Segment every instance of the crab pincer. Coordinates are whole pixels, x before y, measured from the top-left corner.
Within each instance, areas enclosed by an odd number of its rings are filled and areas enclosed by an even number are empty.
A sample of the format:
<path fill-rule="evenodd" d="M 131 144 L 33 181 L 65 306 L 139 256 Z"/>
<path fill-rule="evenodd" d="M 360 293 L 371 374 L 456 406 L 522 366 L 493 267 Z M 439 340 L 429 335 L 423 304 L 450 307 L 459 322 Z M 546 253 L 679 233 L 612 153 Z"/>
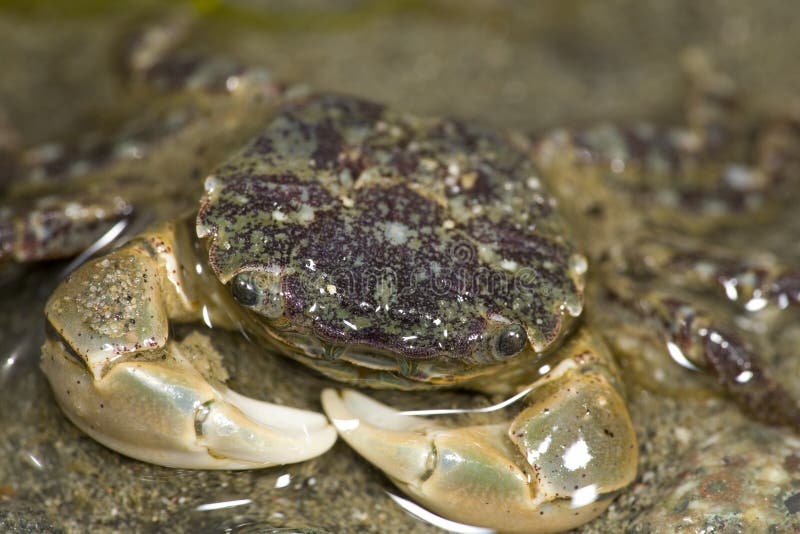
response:
<path fill-rule="evenodd" d="M 71 421 L 99 442 L 130 457 L 172 467 L 214 469 L 247 469 L 302 461 L 320 455 L 333 445 L 337 435 L 322 414 L 272 404 L 240 395 L 224 385 L 227 375 L 219 356 L 205 335 L 194 333 L 179 341 L 169 338 L 169 320 L 189 320 L 205 312 L 198 306 L 202 282 L 186 282 L 181 266 L 190 258 L 192 246 L 179 242 L 186 235 L 174 225 L 164 224 L 112 253 L 81 266 L 52 295 L 46 309 L 49 326 L 41 364 L 51 384 L 56 399 Z M 219 325 L 231 320 L 222 314 L 213 318 Z M 223 298 L 211 290 L 210 299 Z"/>
<path fill-rule="evenodd" d="M 506 532 L 546 533 L 575 528 L 602 513 L 617 493 L 629 485 L 636 475 L 638 453 L 635 434 L 621 395 L 617 390 L 605 349 L 585 333 L 563 348 L 570 356 L 521 393 L 525 407 L 511 420 L 480 426 L 452 427 L 392 409 L 354 390 L 326 390 L 321 397 L 325 411 L 345 441 L 390 478 L 394 483 L 418 502 L 449 519 Z"/>

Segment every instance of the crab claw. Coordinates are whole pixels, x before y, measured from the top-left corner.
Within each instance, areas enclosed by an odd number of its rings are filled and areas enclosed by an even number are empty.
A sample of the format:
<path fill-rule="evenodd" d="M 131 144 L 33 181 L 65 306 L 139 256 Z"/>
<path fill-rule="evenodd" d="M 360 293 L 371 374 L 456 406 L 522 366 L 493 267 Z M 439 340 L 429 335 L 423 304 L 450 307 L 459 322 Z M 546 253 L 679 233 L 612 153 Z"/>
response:
<path fill-rule="evenodd" d="M 344 440 L 352 447 L 391 478 L 395 484 L 423 505 L 448 519 L 505 532 L 545 533 L 562 531 L 581 525 L 603 512 L 616 494 L 634 479 L 637 465 L 636 438 L 622 399 L 602 372 L 593 372 L 584 354 L 561 363 L 529 393 L 530 403 L 511 423 L 455 428 L 446 428 L 421 418 L 405 415 L 352 390 L 341 391 L 327 390 L 322 395 L 323 407 Z"/>
<path fill-rule="evenodd" d="M 249 469 L 303 461 L 321 455 L 333 445 L 337 434 L 322 414 L 267 403 L 243 396 L 220 384 L 212 385 L 198 372 L 181 352 L 179 344 L 170 342 L 167 346 L 168 359 L 153 361 L 129 361 L 116 364 L 98 381 L 86 368 L 71 358 L 62 342 L 48 339 L 43 349 L 42 365 L 61 408 L 73 423 L 97 441 L 125 455 L 147 462 L 171 467 L 209 469 Z"/>
<path fill-rule="evenodd" d="M 191 320 L 197 296 L 182 277 L 180 264 L 192 259 L 181 255 L 192 248 L 184 245 L 173 227 L 164 227 L 103 257 L 84 264 L 56 289 L 46 308 L 49 329 L 40 364 L 64 413 L 83 431 L 110 448 L 136 459 L 171 467 L 214 469 L 247 469 L 304 461 L 326 452 L 336 440 L 336 432 L 322 414 L 275 405 L 243 396 L 224 386 L 227 375 L 220 356 L 207 336 L 195 332 L 178 341 L 169 336 L 169 320 L 175 316 Z M 214 294 L 207 295 L 211 304 Z"/>

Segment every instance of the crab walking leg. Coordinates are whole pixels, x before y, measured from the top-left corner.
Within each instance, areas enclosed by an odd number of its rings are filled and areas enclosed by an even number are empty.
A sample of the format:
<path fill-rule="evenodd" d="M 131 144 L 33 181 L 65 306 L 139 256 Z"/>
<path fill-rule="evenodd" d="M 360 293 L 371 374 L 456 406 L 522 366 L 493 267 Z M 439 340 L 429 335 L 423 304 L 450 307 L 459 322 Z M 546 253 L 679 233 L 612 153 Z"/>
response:
<path fill-rule="evenodd" d="M 76 255 L 90 247 L 109 233 L 132 212 L 132 205 L 120 198 L 96 198 L 64 195 L 60 198 L 46 198 L 38 200 L 31 205 L 25 206 L 23 201 L 17 201 L 22 207 L 0 206 L 0 263 L 9 262 L 30 262 Z M 118 232 L 110 238 L 117 237 Z"/>
<path fill-rule="evenodd" d="M 114 450 L 144 461 L 173 467 L 215 469 L 247 469 L 302 461 L 320 455 L 333 445 L 337 434 L 322 414 L 279 406 L 244 397 L 223 385 L 227 376 L 220 357 L 206 337 L 196 332 L 179 341 L 167 338 L 170 319 L 191 320 L 197 315 L 224 326 L 226 318 L 218 303 L 225 296 L 212 284 L 189 284 L 180 271 L 193 251 L 181 227 L 165 225 L 124 247 L 80 267 L 56 291 L 45 308 L 50 327 L 40 363 L 65 414 L 83 431 Z"/>
<path fill-rule="evenodd" d="M 711 373 L 722 388 L 744 410 L 760 421 L 772 425 L 786 425 L 800 430 L 800 402 L 784 384 L 784 379 L 774 374 L 762 357 L 752 346 L 746 343 L 714 312 L 696 305 L 662 289 L 640 295 L 637 301 L 618 293 L 619 302 L 625 302 L 624 298 L 650 313 L 660 324 L 660 333 L 666 341 L 668 356 L 687 368 Z"/>
<path fill-rule="evenodd" d="M 623 401 L 605 370 L 602 353 L 582 351 L 563 361 L 531 389 L 527 407 L 512 421 L 501 424 L 455 428 L 446 428 L 419 417 L 407 416 L 352 390 L 326 390 L 322 397 L 323 407 L 344 440 L 362 455 L 389 476 L 395 484 L 423 505 L 448 519 L 505 532 L 545 533 L 562 531 L 581 525 L 603 512 L 618 491 L 629 485 L 636 475 L 638 452 L 636 438 Z"/>
<path fill-rule="evenodd" d="M 800 269 L 784 265 L 770 253 L 752 251 L 745 255 L 738 251 L 685 238 L 673 237 L 658 239 L 651 238 L 630 247 L 626 253 L 625 264 L 630 278 L 643 278 L 643 274 L 675 287 L 701 292 L 714 288 L 729 301 L 741 307 L 742 311 L 757 312 L 773 303 L 781 310 L 800 305 Z"/>

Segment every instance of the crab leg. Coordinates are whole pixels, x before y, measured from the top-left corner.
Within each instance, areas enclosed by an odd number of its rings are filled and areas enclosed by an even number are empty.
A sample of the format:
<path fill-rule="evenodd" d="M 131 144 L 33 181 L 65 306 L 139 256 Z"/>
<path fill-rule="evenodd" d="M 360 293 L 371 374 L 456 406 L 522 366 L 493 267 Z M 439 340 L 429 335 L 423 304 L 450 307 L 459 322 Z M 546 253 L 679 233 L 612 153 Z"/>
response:
<path fill-rule="evenodd" d="M 183 228 L 166 225 L 106 256 L 87 263 L 72 274 L 56 291 L 45 308 L 50 327 L 40 363 L 64 412 L 82 430 L 110 448 L 140 460 L 173 467 L 215 469 L 244 469 L 303 461 L 323 453 L 334 444 L 336 433 L 322 414 L 279 406 L 242 396 L 223 385 L 227 375 L 219 356 L 205 335 L 194 333 L 179 341 L 168 338 L 169 320 L 190 320 L 202 316 L 220 326 L 230 322 L 218 305 L 225 296 L 211 283 L 190 284 L 182 274 L 182 265 L 194 258 Z"/>
<path fill-rule="evenodd" d="M 640 294 L 637 300 L 621 293 L 616 294 L 620 301 L 643 309 L 655 318 L 661 335 L 666 339 L 669 356 L 685 367 L 699 371 L 706 371 L 714 377 L 725 393 L 729 394 L 740 407 L 761 422 L 774 425 L 786 425 L 796 429 L 800 428 L 800 405 L 783 383 L 771 370 L 759 353 L 741 340 L 731 328 L 725 326 L 719 315 L 663 290 Z"/>
<path fill-rule="evenodd" d="M 46 198 L 25 209 L 6 207 L 0 207 L 0 263 L 7 261 L 25 262 L 66 257 L 77 254 L 91 246 L 119 222 L 132 212 L 132 207 L 122 199 L 117 198 L 109 203 L 109 199 L 71 198 L 65 195 L 61 198 Z"/>
<path fill-rule="evenodd" d="M 557 130 L 533 139 L 531 154 L 548 180 L 553 193 L 564 200 L 561 205 L 576 227 L 588 224 L 587 230 L 575 234 L 591 236 L 580 248 L 592 258 L 595 250 L 608 253 L 610 240 L 620 235 L 640 235 L 657 225 L 680 229 L 680 234 L 707 237 L 704 232 L 774 220 L 774 206 L 792 198 L 800 172 L 800 117 L 797 113 L 746 123 L 736 111 L 739 107 L 733 82 L 715 70 L 704 54 L 694 51 L 685 55 L 692 96 L 688 102 L 686 123 L 681 127 L 626 126 L 607 124 L 580 130 Z M 621 223 L 611 223 L 603 214 L 628 211 L 645 215 L 644 224 L 638 227 L 627 218 L 618 218 Z M 597 236 L 598 221 L 613 225 L 607 229 L 607 236 Z"/>
<path fill-rule="evenodd" d="M 344 440 L 392 479 L 394 483 L 423 505 L 448 519 L 507 532 L 556 532 L 581 525 L 603 512 L 615 495 L 632 481 L 636 474 L 637 452 L 636 438 L 623 401 L 613 384 L 613 378 L 605 367 L 609 363 L 604 352 L 590 349 L 583 339 L 572 343 L 569 356 L 530 388 L 527 407 L 511 421 L 490 425 L 448 428 L 419 417 L 405 415 L 352 390 L 341 391 L 327 390 L 322 395 L 323 407 Z"/>

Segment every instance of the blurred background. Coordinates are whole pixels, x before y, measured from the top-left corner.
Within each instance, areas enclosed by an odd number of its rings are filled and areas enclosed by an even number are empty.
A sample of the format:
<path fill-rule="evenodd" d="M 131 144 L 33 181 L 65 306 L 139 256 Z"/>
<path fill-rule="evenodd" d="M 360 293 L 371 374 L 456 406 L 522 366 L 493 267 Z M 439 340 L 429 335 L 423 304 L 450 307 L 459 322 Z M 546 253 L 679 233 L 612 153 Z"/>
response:
<path fill-rule="evenodd" d="M 741 84 L 753 105 L 769 107 L 795 96 L 800 85 L 800 69 L 795 68 L 800 48 L 797 6 L 776 0 L 755 3 L 745 0 L 699 2 L 648 0 L 530 2 L 465 0 L 301 1 L 198 0 L 186 2 L 77 0 L 68 2 L 37 0 L 5 0 L 0 3 L 0 101 L 26 139 L 36 141 L 68 134 L 77 116 L 118 99 L 120 87 L 114 77 L 114 57 L 122 39 L 144 21 L 183 11 L 195 21 L 189 42 L 194 49 L 228 55 L 269 68 L 276 78 L 366 96 L 415 112 L 447 114 L 480 119 L 497 125 L 529 128 L 600 119 L 675 119 L 683 89 L 679 55 L 688 47 L 700 47 Z"/>

